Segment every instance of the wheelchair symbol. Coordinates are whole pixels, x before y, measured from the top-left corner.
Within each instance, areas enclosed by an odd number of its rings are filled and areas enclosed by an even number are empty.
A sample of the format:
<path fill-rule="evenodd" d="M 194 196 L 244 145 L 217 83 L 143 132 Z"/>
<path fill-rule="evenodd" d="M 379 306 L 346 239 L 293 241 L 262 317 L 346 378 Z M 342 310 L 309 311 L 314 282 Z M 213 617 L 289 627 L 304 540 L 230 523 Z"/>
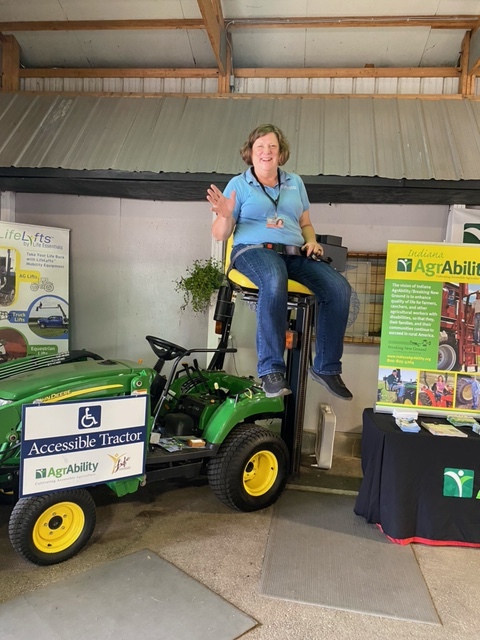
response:
<path fill-rule="evenodd" d="M 79 417 L 78 428 L 83 429 L 89 429 L 95 427 L 99 427 L 101 420 L 101 406 L 93 406 L 91 407 L 81 407 L 79 410 Z"/>

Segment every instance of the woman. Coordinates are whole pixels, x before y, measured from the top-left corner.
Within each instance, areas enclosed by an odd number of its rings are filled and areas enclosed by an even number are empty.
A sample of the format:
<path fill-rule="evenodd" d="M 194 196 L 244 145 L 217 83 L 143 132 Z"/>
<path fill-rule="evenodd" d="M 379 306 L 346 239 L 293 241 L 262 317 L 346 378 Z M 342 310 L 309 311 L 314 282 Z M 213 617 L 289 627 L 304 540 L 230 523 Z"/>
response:
<path fill-rule="evenodd" d="M 438 375 L 436 381 L 434 385 L 434 394 L 437 401 L 440 401 L 443 395 L 447 392 L 446 387 L 446 386 L 443 375 Z"/>
<path fill-rule="evenodd" d="M 323 248 L 317 243 L 314 229 L 310 221 L 308 196 L 303 182 L 299 176 L 279 169 L 289 159 L 289 145 L 282 131 L 274 125 L 268 124 L 258 127 L 251 133 L 240 152 L 249 169 L 229 181 L 223 194 L 214 184 L 207 191 L 207 199 L 217 216 L 211 229 L 215 240 L 224 241 L 234 232 L 231 263 L 259 288 L 257 311 L 257 336 L 258 374 L 267 397 L 287 395 L 291 390 L 285 378 L 286 369 L 284 360 L 285 332 L 287 325 L 287 279 L 291 278 L 309 288 L 317 297 L 316 355 L 309 375 L 340 399 L 351 400 L 353 396 L 341 379 L 341 358 L 343 350 L 343 338 L 348 317 L 351 288 L 345 278 L 321 259 Z"/>

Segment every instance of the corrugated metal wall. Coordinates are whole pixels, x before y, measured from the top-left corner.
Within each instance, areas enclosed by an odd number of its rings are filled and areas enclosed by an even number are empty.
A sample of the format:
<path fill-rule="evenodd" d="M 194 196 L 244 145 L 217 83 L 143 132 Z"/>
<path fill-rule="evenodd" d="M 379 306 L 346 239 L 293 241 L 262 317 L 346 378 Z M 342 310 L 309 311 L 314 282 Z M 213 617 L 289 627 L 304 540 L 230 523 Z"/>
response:
<path fill-rule="evenodd" d="M 231 151 L 240 148 L 249 132 L 261 122 L 275 122 L 292 142 L 293 152 L 287 168 L 304 176 L 355 176 L 421 180 L 478 180 L 480 176 L 480 100 L 336 96 L 326 97 L 204 97 L 175 96 L 153 97 L 119 97 L 39 95 L 21 93 L 0 95 L 0 167 L 52 168 L 164 173 L 214 173 L 235 174 L 245 169 L 240 155 Z"/>

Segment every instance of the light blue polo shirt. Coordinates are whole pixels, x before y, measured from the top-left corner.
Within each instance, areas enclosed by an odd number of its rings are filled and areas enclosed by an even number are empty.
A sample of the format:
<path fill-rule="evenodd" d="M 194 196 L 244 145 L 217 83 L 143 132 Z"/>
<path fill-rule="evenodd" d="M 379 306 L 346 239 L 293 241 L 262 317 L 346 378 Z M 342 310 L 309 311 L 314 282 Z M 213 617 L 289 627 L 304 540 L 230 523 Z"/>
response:
<path fill-rule="evenodd" d="M 253 175 L 250 167 L 247 171 L 231 179 L 224 190 L 224 195 L 228 198 L 234 190 L 236 193 L 236 205 L 233 214 L 236 224 L 233 241 L 234 246 L 240 244 L 252 244 L 272 242 L 302 247 L 305 242 L 300 229 L 299 220 L 303 212 L 309 209 L 310 205 L 304 183 L 298 175 L 280 170 L 280 187 L 264 187 L 274 201 L 278 198 L 276 212 L 274 202 L 266 195 L 257 179 Z M 273 227 L 271 221 L 276 219 L 282 221 Z"/>

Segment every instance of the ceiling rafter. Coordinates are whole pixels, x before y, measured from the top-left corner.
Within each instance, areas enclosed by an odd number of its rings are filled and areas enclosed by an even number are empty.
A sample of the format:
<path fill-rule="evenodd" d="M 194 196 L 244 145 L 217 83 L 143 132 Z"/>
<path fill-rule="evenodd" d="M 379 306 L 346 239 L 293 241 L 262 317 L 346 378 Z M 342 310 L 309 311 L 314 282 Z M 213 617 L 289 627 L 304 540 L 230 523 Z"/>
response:
<path fill-rule="evenodd" d="M 438 29 L 474 29 L 478 27 L 479 15 L 423 16 L 400 16 L 342 17 L 317 17 L 307 18 L 297 17 L 277 19 L 261 18 L 231 19 L 226 20 L 222 17 L 219 0 L 197 0 L 204 19 L 97 20 L 63 21 L 0 21 L 0 31 L 5 32 L 36 31 L 122 30 L 189 29 L 208 29 L 210 24 L 227 25 L 232 28 L 350 28 L 427 27 Z"/>
<path fill-rule="evenodd" d="M 0 46 L 3 50 L 4 57 L 2 73 L 4 80 L 3 88 L 18 86 L 18 79 L 35 77 L 54 78 L 97 78 L 101 77 L 146 78 L 218 78 L 218 93 L 227 93 L 231 90 L 234 76 L 240 78 L 349 78 L 442 77 L 459 77 L 459 92 L 463 95 L 474 95 L 475 78 L 480 72 L 480 59 L 469 60 L 471 35 L 477 33 L 480 23 L 480 17 L 476 15 L 422 16 L 392 16 L 285 18 L 281 19 L 257 18 L 224 20 L 220 0 L 197 0 L 202 19 L 97 20 L 0 22 Z M 230 33 L 237 29 L 261 29 L 324 28 L 340 28 L 362 28 L 425 27 L 433 29 L 454 29 L 466 31 L 462 44 L 459 67 L 440 67 L 376 68 L 372 66 L 345 68 L 232 68 Z M 19 52 L 10 41 L 15 36 L 3 34 L 28 31 L 168 30 L 187 30 L 192 29 L 206 31 L 215 58 L 216 68 L 96 68 L 14 69 Z"/>
<path fill-rule="evenodd" d="M 234 73 L 236 78 L 307 78 L 388 77 L 392 78 L 405 77 L 460 77 L 460 70 L 453 67 L 439 67 L 377 68 L 373 67 L 349 68 L 236 68 Z M 53 78 L 106 77 L 110 78 L 121 77 L 150 77 L 215 78 L 219 77 L 219 70 L 215 68 L 35 68 L 33 69 L 20 69 L 19 74 L 21 78 Z"/>
<path fill-rule="evenodd" d="M 157 30 L 171 29 L 175 30 L 184 29 L 206 29 L 205 22 L 201 19 L 149 19 L 145 20 L 88 20 L 72 21 L 68 20 L 58 21 L 31 21 L 9 22 L 0 22 L 0 31 L 5 32 L 46 31 L 75 31 L 116 30 Z"/>
<path fill-rule="evenodd" d="M 168 77 L 183 78 L 218 78 L 220 74 L 218 68 L 35 68 L 33 69 L 20 69 L 19 74 L 21 78 L 125 78 L 164 78 Z"/>
<path fill-rule="evenodd" d="M 202 15 L 208 37 L 210 41 L 217 64 L 219 68 L 220 74 L 225 75 L 227 67 L 227 49 L 226 32 L 221 8 L 219 0 L 197 0 L 198 5 Z"/>
<path fill-rule="evenodd" d="M 377 28 L 404 27 L 427 27 L 437 29 L 475 29 L 478 25 L 479 17 L 475 15 L 454 15 L 450 16 L 382 16 L 358 17 L 331 17 L 293 18 L 273 19 L 267 18 L 245 19 L 235 19 L 229 20 L 229 28 L 282 28 L 286 29 L 291 28 Z"/>

